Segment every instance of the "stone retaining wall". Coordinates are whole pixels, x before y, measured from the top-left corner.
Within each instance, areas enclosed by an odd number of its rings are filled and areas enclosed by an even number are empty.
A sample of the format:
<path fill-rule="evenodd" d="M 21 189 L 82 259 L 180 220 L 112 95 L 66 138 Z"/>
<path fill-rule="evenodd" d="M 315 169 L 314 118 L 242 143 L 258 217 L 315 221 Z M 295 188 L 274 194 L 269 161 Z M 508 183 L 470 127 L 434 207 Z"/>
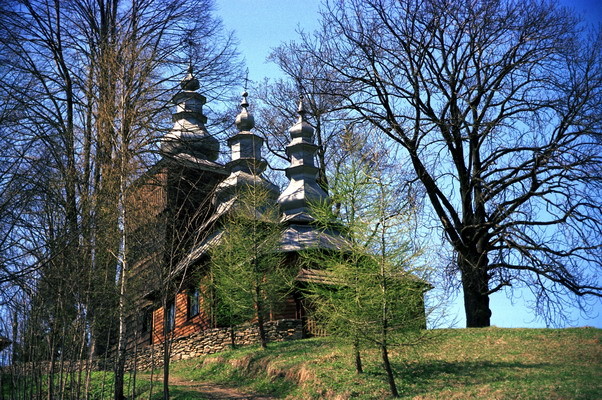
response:
<path fill-rule="evenodd" d="M 171 360 L 181 360 L 218 352 L 230 348 L 231 340 L 231 333 L 229 328 L 216 328 L 199 332 L 185 337 L 175 338 L 171 344 Z M 266 337 L 269 342 L 299 339 L 303 338 L 302 320 L 292 319 L 265 322 Z M 163 344 L 156 344 L 139 350 L 137 354 L 130 356 L 126 362 L 126 370 L 131 370 L 135 367 L 139 370 L 143 370 L 162 367 L 163 361 Z M 259 343 L 259 334 L 257 324 L 246 324 L 235 328 L 235 345 L 245 345 Z"/>

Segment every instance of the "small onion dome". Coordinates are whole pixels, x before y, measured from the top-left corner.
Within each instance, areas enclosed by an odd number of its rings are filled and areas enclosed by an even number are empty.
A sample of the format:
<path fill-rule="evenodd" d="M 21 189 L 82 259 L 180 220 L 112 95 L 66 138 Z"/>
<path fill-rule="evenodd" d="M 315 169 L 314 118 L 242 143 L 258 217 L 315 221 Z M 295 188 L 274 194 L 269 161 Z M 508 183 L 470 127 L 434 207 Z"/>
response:
<path fill-rule="evenodd" d="M 306 138 L 310 138 L 314 135 L 314 130 L 311 126 L 306 120 L 305 116 L 307 112 L 304 105 L 303 97 L 301 94 L 299 101 L 298 109 L 297 112 L 299 116 L 297 122 L 288 130 L 292 138 L 302 137 Z"/>
<path fill-rule="evenodd" d="M 201 160 L 216 161 L 219 155 L 219 141 L 208 132 L 205 126 L 207 119 L 203 112 L 203 106 L 206 102 L 206 98 L 196 91 L 200 88 L 199 82 L 193 75 L 192 66 L 189 66 L 186 77 L 180 83 L 182 90 L 175 94 L 172 100 L 176 107 L 175 111 L 172 115 L 174 125 L 171 131 L 164 136 L 161 140 L 161 151 L 166 155 L 173 157 L 180 156 L 191 156 Z"/>
<path fill-rule="evenodd" d="M 186 76 L 181 82 L 181 86 L 183 90 L 191 91 L 195 91 L 199 89 L 200 87 L 199 80 L 194 77 L 192 71 L 193 73 L 192 65 L 189 65 L 188 70 L 188 72 Z"/>
<path fill-rule="evenodd" d="M 314 163 L 314 157 L 319 147 L 313 143 L 314 130 L 305 119 L 306 113 L 303 102 L 303 97 L 300 98 L 298 110 L 299 117 L 297 121 L 289 130 L 291 140 L 286 147 L 286 153 L 290 160 L 290 166 L 285 170 L 290 182 L 278 199 L 281 210 L 284 214 L 283 221 L 299 223 L 308 223 L 314 219 L 311 213 L 311 204 L 327 201 L 328 195 L 317 182 L 318 168 Z"/>
<path fill-rule="evenodd" d="M 242 109 L 240 113 L 236 117 L 235 123 L 237 127 L 240 132 L 249 131 L 254 128 L 255 124 L 253 115 L 248 112 L 249 103 L 247 101 L 248 94 L 245 90 L 242 94 L 242 99 L 240 105 Z"/>

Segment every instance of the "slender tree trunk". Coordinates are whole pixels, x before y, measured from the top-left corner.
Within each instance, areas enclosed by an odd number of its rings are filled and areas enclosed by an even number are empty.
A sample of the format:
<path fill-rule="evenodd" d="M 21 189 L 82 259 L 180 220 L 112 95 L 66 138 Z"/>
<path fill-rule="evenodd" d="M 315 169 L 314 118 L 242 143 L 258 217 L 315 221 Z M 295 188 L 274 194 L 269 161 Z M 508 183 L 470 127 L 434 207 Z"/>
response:
<path fill-rule="evenodd" d="M 54 400 L 54 386 L 55 364 L 55 352 L 54 339 L 51 339 L 50 352 L 50 370 L 48 374 L 48 387 L 47 400 Z"/>
<path fill-rule="evenodd" d="M 486 268 L 486 264 L 487 257 L 475 255 L 469 258 L 459 255 L 458 262 L 462 276 L 462 281 L 464 296 L 464 301 L 467 327 L 490 327 L 491 312 L 489 305 L 488 285 L 489 281 L 488 272 Z"/>
<path fill-rule="evenodd" d="M 264 317 L 263 313 L 264 313 L 263 307 L 261 299 L 261 292 L 260 285 L 256 283 L 255 288 L 255 296 L 257 317 L 258 327 L 260 338 L 260 342 L 262 349 L 267 349 L 267 342 L 264 325 Z M 256 261 L 257 257 L 256 255 L 255 259 Z M 255 265 L 255 269 L 257 268 Z"/>
<path fill-rule="evenodd" d="M 66 331 L 65 326 L 65 322 L 62 322 L 63 326 L 61 334 L 60 342 L 60 347 L 61 349 L 59 357 L 59 368 L 58 385 L 59 391 L 58 395 L 60 400 L 64 400 L 65 388 L 65 351 L 67 350 L 65 344 L 65 337 Z"/>
<path fill-rule="evenodd" d="M 85 387 L 84 385 L 85 397 L 88 398 L 89 396 L 91 378 L 93 367 L 92 365 L 96 348 L 96 339 L 94 335 L 94 329 L 90 328 L 90 344 L 88 356 L 88 361 L 86 366 Z M 94 318 L 90 322 L 91 327 L 94 325 Z"/>
<path fill-rule="evenodd" d="M 118 205 L 121 229 L 120 235 L 119 258 L 121 266 L 120 277 L 119 281 L 120 285 L 119 300 L 119 331 L 117 357 L 115 368 L 115 385 L 114 400 L 120 400 L 124 399 L 124 373 L 126 350 L 126 317 L 125 313 L 127 268 L 127 251 L 126 232 L 125 228 L 126 224 L 125 199 L 125 179 L 123 170 L 120 172 L 119 203 Z M 121 163 L 120 167 L 123 169 L 125 155 L 122 155 Z"/>
<path fill-rule="evenodd" d="M 359 347 L 359 341 L 357 337 L 354 339 L 353 348 L 355 359 L 356 374 L 361 374 L 363 373 L 363 369 L 360 350 Z"/>
<path fill-rule="evenodd" d="M 18 350 L 17 352 L 18 347 L 17 342 L 18 344 L 18 333 L 19 329 L 18 318 L 18 312 L 15 310 L 13 314 L 12 327 L 12 346 L 11 363 L 13 366 L 17 364 L 16 363 L 18 355 Z"/>
<path fill-rule="evenodd" d="M 383 186 L 379 184 L 380 198 L 379 214 L 381 214 L 379 227 L 380 241 L 380 268 L 382 305 L 381 324 L 381 332 L 380 336 L 383 365 L 386 372 L 392 397 L 399 397 L 392 369 L 390 364 L 388 352 L 389 308 L 389 302 L 387 296 L 389 292 L 388 278 L 389 272 L 387 268 L 388 262 L 386 233 L 387 229 L 387 222 L 384 214 L 386 209 L 386 197 L 383 190 Z"/>
<path fill-rule="evenodd" d="M 86 334 L 85 323 L 82 328 L 81 337 L 80 335 L 81 340 L 81 344 L 79 348 L 78 355 L 76 359 L 78 363 L 77 370 L 77 377 L 75 386 L 76 388 L 75 393 L 72 392 L 75 398 L 82 399 L 82 375 L 83 371 L 86 366 L 84 359 L 84 354 L 86 339 Z"/>
<path fill-rule="evenodd" d="M 171 334 L 174 332 L 167 332 L 168 320 L 169 319 L 167 309 L 167 301 L 165 298 L 163 302 L 164 318 L 164 329 L 165 331 L 163 343 L 163 400 L 169 400 L 169 382 L 170 352 L 170 346 Z"/>
<path fill-rule="evenodd" d="M 388 356 L 388 352 L 386 344 L 382 344 L 381 346 L 382 358 L 385 370 L 386 370 L 389 385 L 390 387 L 392 397 L 399 397 L 399 393 L 398 393 L 393 373 Z"/>
<path fill-rule="evenodd" d="M 120 332 L 120 335 L 118 346 L 117 357 L 115 364 L 115 377 L 114 400 L 120 400 L 124 399 L 124 377 L 125 355 L 125 337 L 123 340 L 121 337 L 122 333 Z M 120 331 L 123 329 L 125 328 L 121 328 L 122 323 L 120 321 Z"/>
<path fill-rule="evenodd" d="M 17 367 L 18 352 L 17 347 L 18 339 L 18 313 L 16 309 L 13 314 L 12 327 L 12 348 L 10 361 L 11 369 L 11 381 L 13 387 L 17 393 L 19 392 L 17 375 L 19 374 Z M 32 376 L 34 370 L 33 363 L 31 363 L 32 367 Z M 4 393 L 4 390 L 0 390 L 0 392 Z M 27 335 L 24 331 L 23 336 Z M 34 352 L 30 349 L 29 353 Z"/>
<path fill-rule="evenodd" d="M 155 360 L 155 348 L 153 343 L 152 342 L 152 336 L 153 334 L 151 329 L 151 367 L 150 372 L 151 370 L 150 379 L 150 383 L 149 381 L 150 386 L 149 391 L 149 395 L 148 400 L 152 399 L 153 390 L 154 388 L 154 380 Z"/>
<path fill-rule="evenodd" d="M 237 348 L 236 347 L 235 338 L 235 334 L 234 325 L 231 325 L 230 328 L 231 347 L 233 349 Z"/>
<path fill-rule="evenodd" d="M 166 337 L 163 344 L 164 351 L 163 360 L 163 400 L 169 400 L 169 360 L 169 347 L 168 340 Z"/>
<path fill-rule="evenodd" d="M 131 371 L 131 386 L 132 388 L 131 397 L 133 400 L 136 396 L 136 387 L 137 371 L 138 349 L 138 344 L 140 337 L 139 333 L 141 329 L 137 329 L 136 335 L 135 336 L 135 340 L 133 354 L 133 371 Z"/>
<path fill-rule="evenodd" d="M 265 331 L 264 323 L 263 310 L 263 306 L 262 308 L 260 300 L 257 304 L 257 316 L 259 333 L 260 337 L 260 341 L 262 349 L 266 349 L 267 347 L 267 341 Z M 257 287 L 256 292 L 256 294 L 259 295 L 259 290 Z"/>

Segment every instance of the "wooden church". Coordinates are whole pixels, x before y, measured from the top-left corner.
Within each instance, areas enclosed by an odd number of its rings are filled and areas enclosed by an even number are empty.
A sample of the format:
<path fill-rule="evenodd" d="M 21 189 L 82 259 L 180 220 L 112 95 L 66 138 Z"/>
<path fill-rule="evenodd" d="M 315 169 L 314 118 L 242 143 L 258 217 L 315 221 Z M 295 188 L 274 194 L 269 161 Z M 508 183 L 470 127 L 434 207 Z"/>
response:
<path fill-rule="evenodd" d="M 181 84 L 181 89 L 173 98 L 176 108 L 173 118 L 174 127 L 161 141 L 162 158 L 133 185 L 131 192 L 132 202 L 131 221 L 129 225 L 131 258 L 135 260 L 132 273 L 133 310 L 129 322 L 130 344 L 144 345 L 160 343 L 168 333 L 174 337 L 187 336 L 219 325 L 205 306 L 201 278 L 209 266 L 210 249 L 220 241 L 220 219 L 227 214 L 235 202 L 238 189 L 250 185 L 260 185 L 272 194 L 279 208 L 284 229 L 279 248 L 292 268 L 296 268 L 298 285 L 323 278 L 318 270 L 302 269 L 296 261 L 299 252 L 310 249 L 333 249 L 342 246 L 345 240 L 335 231 L 325 231 L 314 226 L 310 203 L 327 200 L 327 194 L 316 182 L 318 170 L 313 160 L 318 147 L 314 142 L 314 130 L 306 120 L 303 100 L 299 102 L 297 122 L 289 129 L 290 141 L 286 148 L 291 164 L 285 171 L 290 183 L 282 192 L 262 175 L 268 165 L 262 157 L 263 139 L 253 133 L 254 119 L 248 109 L 247 94 L 243 93 L 240 112 L 235 121 L 238 132 L 228 139 L 232 159 L 224 165 L 217 162 L 220 144 L 206 129 L 203 109 L 206 99 L 199 92 L 199 83 L 190 69 Z M 269 319 L 295 319 L 306 321 L 307 312 L 301 291 L 290 294 L 279 309 L 270 313 Z"/>

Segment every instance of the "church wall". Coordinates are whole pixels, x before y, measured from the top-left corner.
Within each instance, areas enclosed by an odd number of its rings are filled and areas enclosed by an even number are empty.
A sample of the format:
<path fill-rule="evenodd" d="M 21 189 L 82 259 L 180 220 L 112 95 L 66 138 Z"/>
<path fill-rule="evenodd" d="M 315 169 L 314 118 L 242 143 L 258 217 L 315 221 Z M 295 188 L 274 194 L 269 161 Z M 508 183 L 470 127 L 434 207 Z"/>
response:
<path fill-rule="evenodd" d="M 170 346 L 170 360 L 174 361 L 192 358 L 223 351 L 231 347 L 231 332 L 229 328 L 213 328 L 174 338 Z M 128 349 L 126 356 L 126 371 L 137 370 L 145 370 L 163 367 L 163 346 L 160 342 L 152 345 L 132 347 Z M 283 319 L 268 322 L 264 325 L 268 342 L 277 342 L 300 339 L 304 337 L 302 321 L 294 319 Z M 66 372 L 81 371 L 89 366 L 91 370 L 114 370 L 114 358 L 110 357 L 103 359 L 93 359 L 90 364 L 87 359 L 74 361 L 66 360 L 64 368 Z M 257 325 L 252 322 L 235 327 L 234 333 L 236 346 L 256 344 L 260 342 Z M 36 362 L 36 369 L 42 368 L 42 371 L 50 371 L 50 363 Z M 22 363 L 19 368 L 26 369 L 33 363 Z"/>
<path fill-rule="evenodd" d="M 174 326 L 171 332 L 174 338 L 185 336 L 208 329 L 210 325 L 209 319 L 203 309 L 203 300 L 201 295 L 199 299 L 199 311 L 197 315 L 189 316 L 189 295 L 188 290 L 184 290 L 177 293 L 173 300 L 175 315 Z M 165 336 L 164 321 L 164 308 L 160 307 L 153 312 L 153 324 L 152 343 L 154 344 L 163 342 Z"/>
<path fill-rule="evenodd" d="M 199 294 L 199 313 L 193 316 L 189 316 L 190 310 L 189 296 L 190 288 L 177 293 L 173 300 L 173 305 L 175 313 L 174 320 L 175 325 L 171 331 L 173 339 L 186 336 L 212 328 L 211 320 L 206 311 L 203 296 Z M 300 300 L 295 295 L 290 295 L 276 308 L 270 310 L 269 321 L 285 319 L 301 319 L 304 314 L 301 308 Z M 165 337 L 164 320 L 165 311 L 163 307 L 159 307 L 152 312 L 152 337 L 151 344 L 162 343 Z"/>
<path fill-rule="evenodd" d="M 287 319 L 301 319 L 302 315 L 300 308 L 301 307 L 298 299 L 293 296 L 288 296 L 280 306 L 270 311 L 270 320 Z"/>

